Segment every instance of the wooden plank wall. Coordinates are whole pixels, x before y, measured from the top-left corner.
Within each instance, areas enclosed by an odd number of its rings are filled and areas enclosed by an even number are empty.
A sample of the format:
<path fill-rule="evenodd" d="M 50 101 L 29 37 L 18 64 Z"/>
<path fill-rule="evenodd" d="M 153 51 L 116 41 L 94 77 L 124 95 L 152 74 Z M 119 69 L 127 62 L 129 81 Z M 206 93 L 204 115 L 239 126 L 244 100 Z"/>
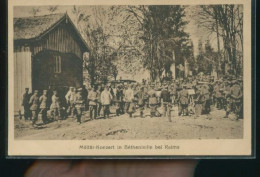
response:
<path fill-rule="evenodd" d="M 22 101 L 22 97 L 25 91 L 26 86 L 27 87 L 31 90 L 28 91 L 31 92 L 32 90 L 32 76 L 31 71 L 32 73 L 31 58 L 31 52 L 27 52 L 14 52 L 14 105 L 14 110 L 16 111 L 21 110 L 22 112 L 23 108 L 21 105 Z"/>
<path fill-rule="evenodd" d="M 62 27 L 59 27 L 52 31 L 39 43 L 34 46 L 33 47 L 33 54 L 36 55 L 36 54 L 44 49 L 55 51 L 58 51 L 62 53 L 72 53 L 82 59 L 83 57 L 83 53 L 78 42 L 74 39 L 73 35 L 68 32 L 67 30 Z"/>

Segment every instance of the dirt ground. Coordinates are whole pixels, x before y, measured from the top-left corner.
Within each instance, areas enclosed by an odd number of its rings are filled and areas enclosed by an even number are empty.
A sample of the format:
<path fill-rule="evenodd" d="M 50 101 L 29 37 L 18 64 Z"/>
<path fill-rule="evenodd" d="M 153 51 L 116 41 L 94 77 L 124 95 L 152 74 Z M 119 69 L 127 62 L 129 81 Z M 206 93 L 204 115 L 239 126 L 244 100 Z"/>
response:
<path fill-rule="evenodd" d="M 243 119 L 235 120 L 228 118 L 223 118 L 226 113 L 222 110 L 213 109 L 209 115 L 202 115 L 196 119 L 194 116 L 188 116 L 172 117 L 172 122 L 169 122 L 167 117 L 161 117 L 151 118 L 149 114 L 149 110 L 145 110 L 145 118 L 140 118 L 137 111 L 134 115 L 134 118 L 129 118 L 127 114 L 116 117 L 113 113 L 114 109 L 111 109 L 111 118 L 107 119 L 100 118 L 96 120 L 89 120 L 89 113 L 85 111 L 82 117 L 82 124 L 78 125 L 75 118 L 68 118 L 59 122 L 52 122 L 45 125 L 40 125 L 36 127 L 32 126 L 31 122 L 26 122 L 15 116 L 15 139 L 32 140 L 89 140 L 96 140 L 100 139 L 105 140 L 118 140 L 122 139 L 127 140 L 134 140 L 132 139 L 141 140 L 154 140 L 177 139 L 239 139 L 243 138 Z M 158 108 L 161 113 L 163 108 Z"/>

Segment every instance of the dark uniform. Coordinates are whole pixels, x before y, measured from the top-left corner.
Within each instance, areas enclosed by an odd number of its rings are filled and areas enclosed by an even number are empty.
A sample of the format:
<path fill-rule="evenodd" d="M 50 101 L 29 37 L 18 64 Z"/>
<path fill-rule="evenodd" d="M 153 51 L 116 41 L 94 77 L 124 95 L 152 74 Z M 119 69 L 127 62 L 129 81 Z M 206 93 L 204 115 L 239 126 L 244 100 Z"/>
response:
<path fill-rule="evenodd" d="M 30 103 L 29 105 L 30 98 L 30 94 L 27 92 L 29 92 L 29 88 L 25 88 L 25 93 L 23 94 L 22 105 L 24 108 L 24 116 L 25 120 L 28 120 L 29 117 L 31 120 L 30 109 Z"/>
<path fill-rule="evenodd" d="M 207 85 L 204 85 L 201 89 L 201 97 L 202 109 L 202 113 L 204 114 L 208 114 L 210 111 L 210 94 L 209 89 Z"/>
<path fill-rule="evenodd" d="M 236 80 L 233 86 L 232 86 L 230 90 L 231 102 L 232 105 L 231 106 L 233 110 L 233 111 L 237 116 L 237 118 L 239 118 L 243 115 L 241 115 L 242 101 L 243 91 L 242 93 L 241 87 Z"/>
<path fill-rule="evenodd" d="M 138 108 L 140 111 L 140 117 L 143 118 L 143 114 L 145 103 L 145 98 L 144 87 L 141 87 L 139 91 L 138 91 L 136 95 L 137 99 L 137 102 Z"/>
<path fill-rule="evenodd" d="M 188 92 L 185 87 L 178 93 L 179 107 L 179 115 L 180 117 L 183 113 L 183 115 L 187 115 L 188 113 L 188 109 L 187 111 L 188 105 L 188 99 L 189 97 Z"/>
<path fill-rule="evenodd" d="M 81 124 L 81 119 L 82 113 L 84 109 L 84 100 L 82 94 L 82 89 L 78 89 L 78 90 L 75 96 L 75 101 L 76 115 L 78 124 Z"/>
<path fill-rule="evenodd" d="M 30 109 L 32 113 L 32 120 L 33 120 L 32 124 L 34 125 L 36 122 L 38 117 L 39 107 L 39 101 L 38 92 L 39 91 L 35 90 L 33 95 L 31 97 L 29 103 L 31 105 Z"/>
<path fill-rule="evenodd" d="M 170 123 L 171 121 L 171 111 L 172 107 L 171 100 L 171 95 L 169 91 L 168 92 L 168 88 L 169 87 L 165 86 L 163 91 L 161 93 L 161 98 L 163 102 L 164 114 L 163 113 L 164 117 L 168 116 L 168 119 Z"/>
<path fill-rule="evenodd" d="M 124 97 L 123 90 L 121 86 L 118 86 L 118 89 L 116 95 L 116 115 L 119 116 L 120 114 L 124 114 L 124 103 L 123 99 Z"/>
<path fill-rule="evenodd" d="M 157 117 L 156 113 L 158 112 L 157 110 L 158 102 L 157 104 L 156 90 L 155 92 L 154 87 L 152 84 L 152 86 L 148 93 L 149 97 L 149 102 L 150 112 L 151 118 L 153 117 Z M 159 115 L 158 116 L 159 118 Z"/>

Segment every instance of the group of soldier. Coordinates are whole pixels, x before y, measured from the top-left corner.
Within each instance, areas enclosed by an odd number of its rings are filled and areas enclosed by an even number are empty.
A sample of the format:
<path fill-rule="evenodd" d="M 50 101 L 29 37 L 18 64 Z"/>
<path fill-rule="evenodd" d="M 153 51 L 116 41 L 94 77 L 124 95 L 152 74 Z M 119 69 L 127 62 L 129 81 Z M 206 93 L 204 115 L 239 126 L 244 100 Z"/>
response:
<path fill-rule="evenodd" d="M 165 81 L 161 83 L 141 83 L 125 84 L 121 83 L 115 84 L 97 85 L 87 88 L 78 88 L 70 87 L 66 95 L 64 96 L 65 104 L 62 101 L 57 91 L 53 91 L 50 99 L 48 90 L 43 90 L 41 97 L 37 89 L 33 93 L 31 97 L 27 87 L 23 96 L 24 118 L 27 120 L 31 119 L 33 126 L 40 117 L 43 123 L 47 123 L 51 119 L 59 121 L 68 117 L 75 117 L 80 125 L 83 112 L 88 111 L 90 120 L 94 120 L 101 117 L 105 118 L 110 118 L 110 106 L 114 107 L 116 116 L 127 114 L 132 119 L 135 112 L 138 112 L 140 117 L 145 118 L 144 113 L 146 109 L 150 109 L 150 117 L 167 117 L 171 123 L 172 113 L 177 111 L 178 116 L 192 116 L 197 117 L 203 114 L 210 114 L 213 105 L 220 109 L 224 109 L 226 113 L 225 118 L 229 117 L 230 113 L 233 113 L 237 119 L 242 118 L 243 110 L 243 83 L 241 78 L 223 78 L 220 80 L 215 80 L 211 78 L 202 78 L 191 77 L 184 79 L 178 79 L 171 81 Z M 158 110 L 159 107 L 164 107 L 162 115 Z"/>

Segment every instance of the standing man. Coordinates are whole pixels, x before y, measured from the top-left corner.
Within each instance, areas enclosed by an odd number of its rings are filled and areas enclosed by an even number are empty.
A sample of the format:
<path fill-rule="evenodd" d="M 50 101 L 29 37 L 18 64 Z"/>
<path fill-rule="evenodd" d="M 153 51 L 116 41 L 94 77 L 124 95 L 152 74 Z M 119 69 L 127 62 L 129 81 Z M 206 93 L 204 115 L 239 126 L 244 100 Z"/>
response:
<path fill-rule="evenodd" d="M 168 89 L 167 85 L 165 85 L 163 91 L 161 93 L 161 97 L 163 104 L 164 112 L 164 116 L 165 118 L 167 114 L 168 118 L 169 122 L 171 122 L 171 95 Z"/>
<path fill-rule="evenodd" d="M 32 125 L 35 125 L 36 122 L 38 117 L 39 103 L 38 90 L 35 90 L 33 95 L 31 97 L 29 103 L 31 105 L 30 109 L 32 113 Z"/>
<path fill-rule="evenodd" d="M 67 103 L 69 106 L 67 112 L 68 114 L 72 114 L 69 116 L 74 117 L 75 107 L 75 102 L 74 104 L 75 96 L 75 91 L 74 87 L 70 87 L 70 89 L 65 96 Z"/>
<path fill-rule="evenodd" d="M 209 87 L 205 84 L 204 84 L 201 89 L 201 93 L 202 99 L 201 97 L 202 105 L 202 110 L 203 114 L 209 114 L 210 112 L 210 96 Z"/>
<path fill-rule="evenodd" d="M 180 91 L 178 96 L 179 100 L 179 109 L 180 107 L 179 115 L 180 117 L 183 113 L 183 115 L 187 115 L 188 113 L 188 109 L 187 111 L 188 105 L 188 95 L 189 97 L 188 92 L 186 88 L 186 85 L 183 85 L 183 87 L 181 91 Z"/>
<path fill-rule="evenodd" d="M 42 116 L 42 120 L 44 124 L 47 122 L 47 99 L 48 101 L 47 94 L 47 90 L 43 90 L 43 95 L 39 98 L 40 106 L 40 113 Z"/>
<path fill-rule="evenodd" d="M 30 111 L 30 105 L 29 103 L 30 99 L 29 88 L 25 88 L 25 93 L 23 94 L 22 105 L 24 108 L 24 115 L 25 121 L 27 121 L 29 117 L 31 120 Z"/>
<path fill-rule="evenodd" d="M 97 115 L 97 99 L 98 101 L 97 93 L 95 89 L 96 88 L 90 88 L 90 91 L 88 96 L 89 104 L 90 118 L 92 121 L 93 117 L 93 111 L 94 113 L 94 119 L 96 119 Z"/>
<path fill-rule="evenodd" d="M 237 80 L 232 82 L 235 84 L 232 86 L 230 90 L 231 102 L 233 110 L 233 111 L 236 115 L 237 116 L 236 119 L 238 119 L 242 117 L 241 113 L 242 103 L 243 100 L 242 99 L 243 93 L 241 89 L 241 87 L 238 82 Z"/>
<path fill-rule="evenodd" d="M 117 104 L 116 115 L 119 116 L 119 114 L 124 114 L 124 98 L 123 87 L 122 85 L 118 85 L 117 93 L 116 95 L 116 99 L 118 103 Z"/>
<path fill-rule="evenodd" d="M 78 92 L 75 94 L 75 101 L 76 115 L 78 124 L 81 124 L 81 119 L 82 113 L 84 109 L 84 102 L 82 94 L 82 88 L 80 88 L 76 91 Z"/>
<path fill-rule="evenodd" d="M 134 93 L 131 87 L 130 86 L 126 86 L 127 88 L 125 91 L 124 99 L 125 103 L 125 112 L 126 112 L 128 113 L 130 118 L 132 117 L 133 111 L 133 104 L 132 106 L 134 98 Z"/>
<path fill-rule="evenodd" d="M 109 107 L 113 98 L 113 97 L 109 90 L 108 85 L 107 87 L 106 85 L 104 90 L 101 94 L 101 103 L 103 107 L 104 117 L 105 119 L 106 117 L 109 118 L 110 110 L 110 108 Z"/>
<path fill-rule="evenodd" d="M 140 111 L 140 117 L 143 118 L 144 116 L 143 117 L 144 112 L 143 114 L 145 103 L 145 97 L 144 88 L 145 87 L 141 86 L 139 91 L 138 91 L 136 95 L 138 100 L 138 107 Z"/>
<path fill-rule="evenodd" d="M 54 118 L 54 120 L 60 121 L 61 117 L 61 110 L 60 112 L 61 107 L 60 106 L 61 102 L 59 97 L 57 91 L 53 91 L 53 95 L 51 99 L 52 100 L 52 104 L 51 104 L 50 108 L 52 111 Z"/>
<path fill-rule="evenodd" d="M 157 102 L 156 92 L 154 88 L 154 84 L 151 84 L 150 89 L 148 93 L 149 97 L 149 101 L 150 113 L 151 118 L 154 117 L 156 117 L 157 107 L 158 103 Z"/>

